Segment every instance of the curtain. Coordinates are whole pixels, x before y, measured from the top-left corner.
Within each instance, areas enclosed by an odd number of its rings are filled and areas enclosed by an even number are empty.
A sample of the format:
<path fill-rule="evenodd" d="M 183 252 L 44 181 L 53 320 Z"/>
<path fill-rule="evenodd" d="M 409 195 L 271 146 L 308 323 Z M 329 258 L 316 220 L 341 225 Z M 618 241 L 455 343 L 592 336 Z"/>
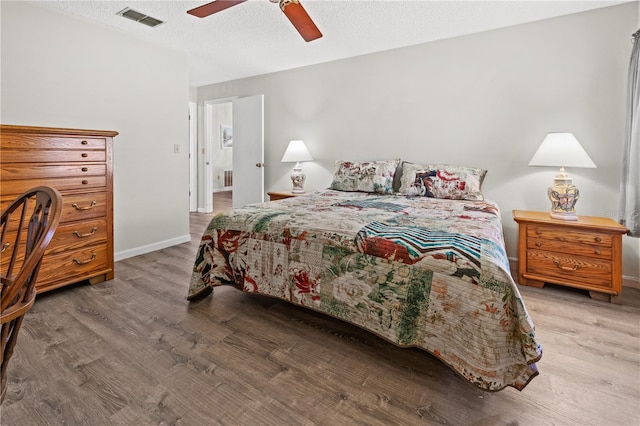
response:
<path fill-rule="evenodd" d="M 627 105 L 624 148 L 623 152 L 620 207 L 618 221 L 630 230 L 630 234 L 636 238 L 640 237 L 640 148 L 640 111 L 639 107 L 640 97 L 640 29 L 633 36 L 633 46 L 629 68 L 627 91 Z"/>

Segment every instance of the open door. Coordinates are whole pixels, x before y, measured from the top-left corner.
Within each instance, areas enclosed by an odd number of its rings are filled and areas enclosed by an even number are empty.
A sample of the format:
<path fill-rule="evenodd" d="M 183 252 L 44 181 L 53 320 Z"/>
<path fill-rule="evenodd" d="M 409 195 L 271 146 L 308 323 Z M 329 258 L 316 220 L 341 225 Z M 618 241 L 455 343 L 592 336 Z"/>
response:
<path fill-rule="evenodd" d="M 233 117 L 232 121 L 233 131 L 233 207 L 240 207 L 245 205 L 264 201 L 264 116 L 263 112 L 264 102 L 264 94 L 248 97 L 233 99 Z"/>

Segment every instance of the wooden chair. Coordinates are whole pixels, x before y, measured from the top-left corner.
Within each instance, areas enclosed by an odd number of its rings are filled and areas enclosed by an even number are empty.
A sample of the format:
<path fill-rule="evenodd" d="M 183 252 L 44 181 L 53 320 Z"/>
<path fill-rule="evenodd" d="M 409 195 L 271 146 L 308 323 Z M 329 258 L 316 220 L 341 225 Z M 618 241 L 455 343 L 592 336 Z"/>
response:
<path fill-rule="evenodd" d="M 1 217 L 1 260 L 0 264 L 1 302 L 0 319 L 1 329 L 0 376 L 1 374 L 0 403 L 4 400 L 7 387 L 7 365 L 12 354 L 24 316 L 34 303 L 36 294 L 35 285 L 44 253 L 55 232 L 62 213 L 62 198 L 57 190 L 47 187 L 36 187 L 22 194 L 3 211 Z"/>

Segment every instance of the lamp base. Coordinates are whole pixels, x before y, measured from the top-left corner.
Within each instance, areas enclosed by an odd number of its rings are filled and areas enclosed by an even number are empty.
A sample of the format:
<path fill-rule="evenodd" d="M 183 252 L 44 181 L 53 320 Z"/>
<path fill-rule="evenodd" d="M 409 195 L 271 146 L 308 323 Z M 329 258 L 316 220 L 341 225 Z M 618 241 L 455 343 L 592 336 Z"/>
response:
<path fill-rule="evenodd" d="M 304 193 L 304 184 L 306 177 L 304 173 L 302 172 L 302 168 L 298 162 L 290 175 L 293 186 L 291 192 L 297 194 Z"/>
<path fill-rule="evenodd" d="M 548 188 L 548 196 L 552 204 L 551 213 L 551 218 L 562 220 L 578 220 L 575 210 L 575 205 L 579 198 L 579 191 L 577 187 L 572 184 L 572 179 L 561 169 L 562 174 L 558 174 L 555 178 L 552 186 Z"/>
<path fill-rule="evenodd" d="M 553 212 L 553 210 L 550 214 L 551 218 L 555 219 L 564 220 L 569 220 L 576 221 L 578 220 L 578 216 L 574 213 L 573 214 L 569 213 L 563 213 Z"/>

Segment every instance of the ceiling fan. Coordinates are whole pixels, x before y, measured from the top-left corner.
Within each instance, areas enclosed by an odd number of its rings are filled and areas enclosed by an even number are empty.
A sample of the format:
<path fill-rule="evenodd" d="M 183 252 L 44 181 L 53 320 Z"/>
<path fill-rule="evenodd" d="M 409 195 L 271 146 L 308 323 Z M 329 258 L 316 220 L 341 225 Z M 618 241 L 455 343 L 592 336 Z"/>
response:
<path fill-rule="evenodd" d="M 281 9 L 306 42 L 308 42 L 322 37 L 322 34 L 317 27 L 298 0 L 268 0 L 274 3 L 278 3 Z M 216 0 L 211 2 L 187 11 L 187 13 L 197 17 L 203 18 L 231 7 L 244 2 L 248 0 Z"/>

